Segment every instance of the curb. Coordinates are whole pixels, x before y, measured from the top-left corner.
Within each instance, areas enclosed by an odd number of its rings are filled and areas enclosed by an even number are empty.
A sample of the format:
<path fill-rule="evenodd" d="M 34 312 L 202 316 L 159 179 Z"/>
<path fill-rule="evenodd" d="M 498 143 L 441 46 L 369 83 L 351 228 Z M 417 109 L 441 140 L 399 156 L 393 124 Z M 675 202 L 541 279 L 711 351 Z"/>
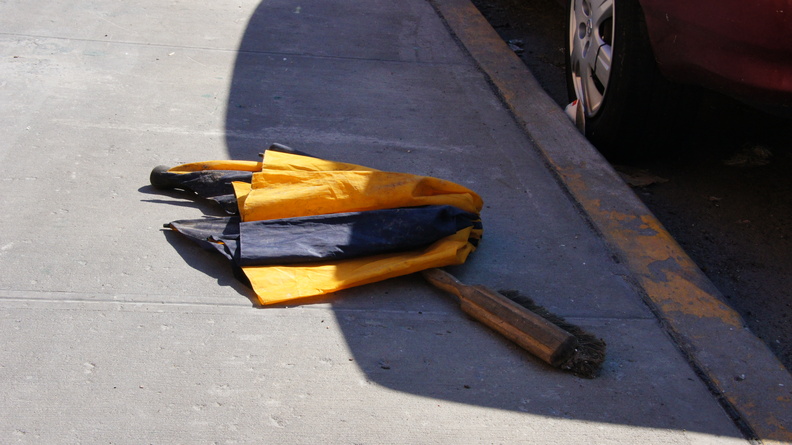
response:
<path fill-rule="evenodd" d="M 747 329 L 741 317 L 723 302 L 722 295 L 606 161 L 574 126 L 559 106 L 552 101 L 520 59 L 513 53 L 469 0 L 429 0 L 460 44 L 464 47 L 541 153 L 559 181 L 612 250 L 629 270 L 644 299 L 695 370 L 748 439 L 771 443 L 792 443 L 792 376 L 763 342 Z"/>

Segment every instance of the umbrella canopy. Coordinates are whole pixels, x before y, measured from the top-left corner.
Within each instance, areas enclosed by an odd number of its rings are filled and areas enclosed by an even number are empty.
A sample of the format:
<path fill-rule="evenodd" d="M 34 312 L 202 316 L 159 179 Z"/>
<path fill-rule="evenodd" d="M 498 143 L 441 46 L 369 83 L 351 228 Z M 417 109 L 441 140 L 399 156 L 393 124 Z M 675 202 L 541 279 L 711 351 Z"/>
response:
<path fill-rule="evenodd" d="M 382 171 L 357 165 L 324 160 L 309 156 L 270 149 L 265 152 L 262 162 L 234 161 L 214 161 L 185 164 L 168 169 L 158 168 L 152 172 L 152 184 L 160 188 L 181 188 L 216 201 L 227 211 L 239 216 L 175 221 L 167 225 L 206 248 L 221 253 L 244 272 L 261 304 L 265 305 L 318 295 L 432 268 L 463 263 L 476 246 L 482 233 L 479 215 L 483 202 L 476 193 L 458 184 L 433 177 Z"/>

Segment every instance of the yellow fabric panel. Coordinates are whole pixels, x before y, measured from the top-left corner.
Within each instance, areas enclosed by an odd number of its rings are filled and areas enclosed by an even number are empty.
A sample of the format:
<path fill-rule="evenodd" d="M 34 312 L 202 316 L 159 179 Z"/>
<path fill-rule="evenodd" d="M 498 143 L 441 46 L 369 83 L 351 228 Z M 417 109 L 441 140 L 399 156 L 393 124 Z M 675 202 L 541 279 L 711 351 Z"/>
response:
<path fill-rule="evenodd" d="M 429 205 L 451 205 L 477 214 L 483 205 L 480 197 L 470 190 L 457 184 L 436 178 L 400 173 L 373 171 L 265 171 L 253 175 L 252 188 L 240 209 L 243 221 L 251 221 L 324 214 Z"/>
<path fill-rule="evenodd" d="M 472 228 L 466 228 L 435 243 L 423 250 L 358 258 L 335 262 L 280 266 L 243 267 L 244 272 L 249 279 L 261 305 L 274 304 L 296 299 L 319 295 L 408 274 L 431 268 L 462 264 L 474 248 L 468 241 Z"/>
<path fill-rule="evenodd" d="M 251 187 L 251 183 L 241 182 L 232 182 L 232 184 L 237 201 L 237 205 L 239 209 L 243 209 L 248 194 L 250 193 Z"/>
<path fill-rule="evenodd" d="M 305 156 L 269 150 L 264 153 L 263 168 L 270 170 L 303 171 L 378 171 L 375 169 L 353 164 L 331 161 Z"/>
<path fill-rule="evenodd" d="M 262 163 L 253 161 L 237 161 L 231 160 L 223 161 L 221 160 L 217 161 L 208 161 L 183 164 L 171 168 L 167 171 L 174 173 L 184 173 L 208 170 L 232 170 L 256 172 L 262 170 Z"/>
<path fill-rule="evenodd" d="M 401 173 L 383 172 L 362 166 L 273 151 L 266 151 L 260 172 L 254 173 L 251 188 L 248 193 L 237 192 L 241 216 L 244 221 L 251 221 L 389 208 L 444 204 L 453 205 L 470 212 L 479 213 L 482 205 L 480 197 L 470 190 L 457 184 L 435 178 Z"/>

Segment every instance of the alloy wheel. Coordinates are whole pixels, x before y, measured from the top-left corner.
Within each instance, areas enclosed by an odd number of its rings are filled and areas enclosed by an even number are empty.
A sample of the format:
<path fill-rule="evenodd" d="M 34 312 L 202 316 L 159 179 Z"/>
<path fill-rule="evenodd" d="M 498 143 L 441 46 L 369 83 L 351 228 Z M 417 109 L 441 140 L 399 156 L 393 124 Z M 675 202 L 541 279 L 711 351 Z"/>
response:
<path fill-rule="evenodd" d="M 611 74 L 611 64 L 613 53 L 614 15 L 614 0 L 571 0 L 569 31 L 569 60 L 572 76 L 572 81 L 577 99 L 575 115 L 579 127 L 584 130 L 585 120 L 597 115 L 604 101 Z"/>

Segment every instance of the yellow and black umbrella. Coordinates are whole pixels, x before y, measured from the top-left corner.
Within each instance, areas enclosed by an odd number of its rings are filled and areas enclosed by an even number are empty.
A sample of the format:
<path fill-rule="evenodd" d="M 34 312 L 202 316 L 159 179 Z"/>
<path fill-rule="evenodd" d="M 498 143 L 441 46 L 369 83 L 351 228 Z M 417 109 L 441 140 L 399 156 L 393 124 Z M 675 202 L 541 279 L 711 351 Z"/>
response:
<path fill-rule="evenodd" d="M 218 202 L 227 212 L 239 214 L 231 217 L 175 221 L 167 226 L 224 255 L 244 272 L 261 304 L 265 305 L 318 295 L 432 268 L 461 264 L 475 248 L 482 233 L 479 215 L 483 202 L 476 193 L 456 183 L 432 177 L 383 171 L 352 164 L 329 161 L 273 147 L 266 151 L 261 162 L 241 161 L 213 161 L 184 164 L 173 168 L 159 167 L 152 172 L 151 181 L 155 187 L 184 189 Z"/>

